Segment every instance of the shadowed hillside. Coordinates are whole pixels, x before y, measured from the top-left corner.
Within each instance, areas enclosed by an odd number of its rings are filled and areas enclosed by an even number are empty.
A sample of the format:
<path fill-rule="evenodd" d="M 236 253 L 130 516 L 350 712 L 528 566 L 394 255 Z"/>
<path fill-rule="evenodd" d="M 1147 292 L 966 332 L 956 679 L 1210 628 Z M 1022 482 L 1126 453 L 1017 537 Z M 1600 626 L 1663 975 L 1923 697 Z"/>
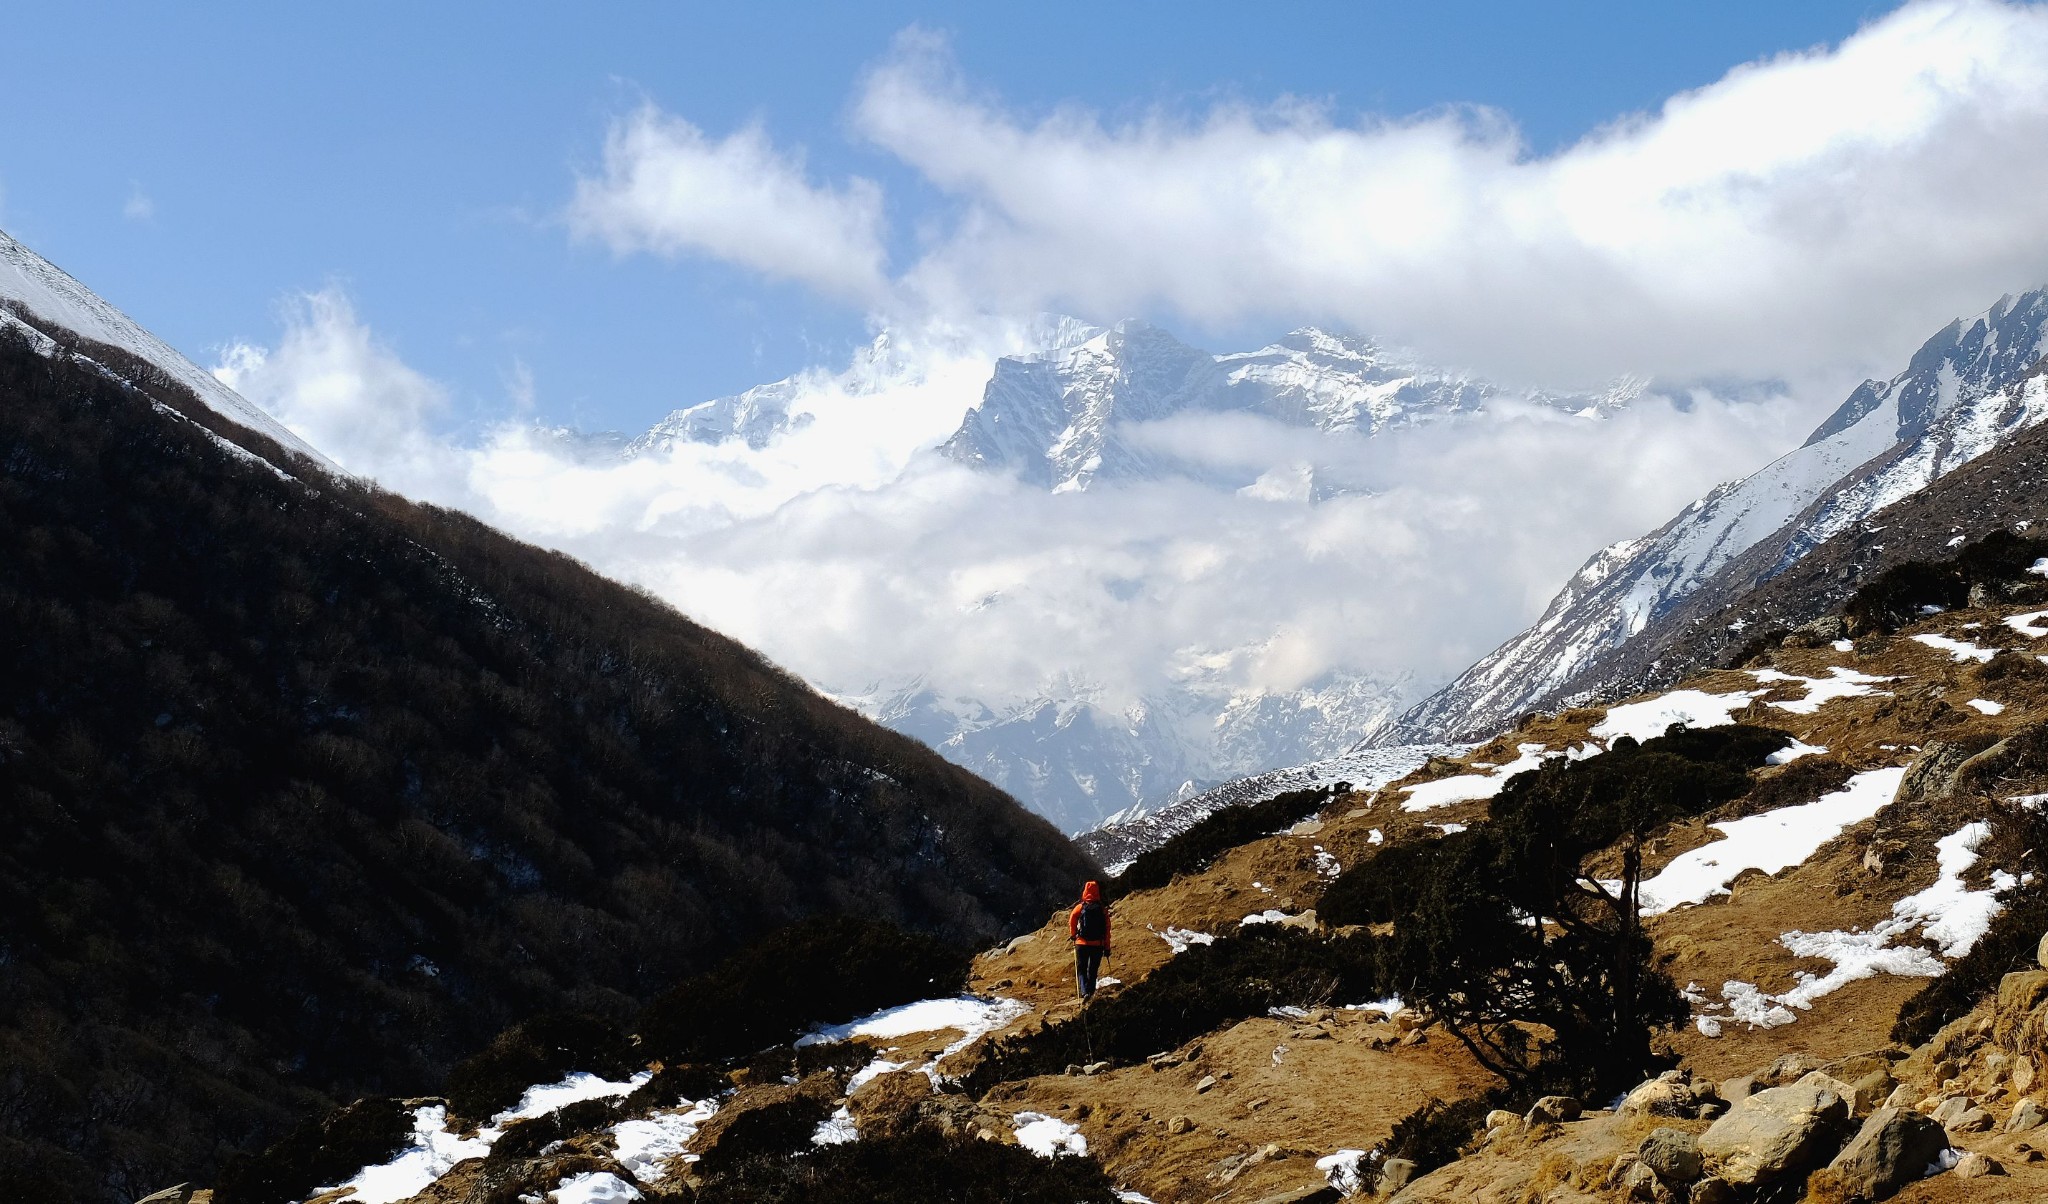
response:
<path fill-rule="evenodd" d="M 832 704 L 757 655 L 565 557 L 517 543 L 470 519 L 332 478 L 215 416 L 150 366 L 100 345 L 49 355 L 0 332 L 0 801 L 0 1198 L 39 1199 L 37 1183 L 97 1184 L 92 1198 L 124 1201 L 183 1177 L 203 1179 L 232 1150 L 261 1146 L 305 1115 L 356 1095 L 420 1089 L 511 1022 L 561 1008 L 619 1017 L 768 929 L 817 912 L 855 912 L 966 945 L 1031 926 L 1092 867 L 1049 825 L 927 749 Z"/>

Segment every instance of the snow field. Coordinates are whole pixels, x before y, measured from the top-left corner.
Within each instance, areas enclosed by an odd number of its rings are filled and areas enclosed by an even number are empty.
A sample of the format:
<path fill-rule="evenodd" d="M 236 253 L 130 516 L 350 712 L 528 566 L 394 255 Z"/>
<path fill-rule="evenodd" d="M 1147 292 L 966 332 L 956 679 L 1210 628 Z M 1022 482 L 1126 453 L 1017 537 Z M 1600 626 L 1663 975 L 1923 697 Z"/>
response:
<path fill-rule="evenodd" d="M 1514 761 L 1494 768 L 1488 773 L 1455 776 L 1404 788 L 1403 810 L 1413 812 L 1425 811 L 1460 802 L 1488 799 L 1496 796 L 1510 778 L 1522 772 L 1536 768 L 1550 755 L 1542 743 L 1528 743 L 1517 746 L 1519 755 Z"/>
<path fill-rule="evenodd" d="M 1747 982 L 1725 982 L 1722 992 L 1727 1011 L 1721 1015 L 1703 1012 L 1694 1018 L 1697 1029 L 1709 1037 L 1719 1037 L 1723 1021 L 1741 1022 L 1753 1028 L 1777 1027 L 1796 1020 L 1794 1009 L 1810 1010 L 1814 1002 L 1853 982 L 1885 974 L 1906 977 L 1937 977 L 1947 969 L 1941 958 L 1953 959 L 1967 955 L 2003 908 L 1997 897 L 2019 883 L 2005 870 L 1993 871 L 1989 888 L 1972 892 L 1962 878 L 1979 860 L 1978 850 L 1991 831 L 1989 823 L 1971 822 L 1936 843 L 1938 878 L 1931 886 L 1896 902 L 1890 917 L 1865 931 L 1786 932 L 1779 940 L 1794 955 L 1833 962 L 1827 974 L 1795 973 L 1795 986 L 1782 994 L 1770 994 Z M 1934 943 L 1940 958 L 1921 945 L 1894 946 L 1892 942 L 1917 931 L 1920 939 Z"/>
<path fill-rule="evenodd" d="M 1640 885 L 1643 915 L 1655 915 L 1729 893 L 1729 884 L 1744 871 L 1755 868 L 1771 875 L 1804 862 L 1815 850 L 1851 825 L 1873 815 L 1893 798 L 1906 768 L 1892 767 L 1854 775 L 1843 789 L 1811 803 L 1711 825 L 1725 838 L 1682 854 Z"/>
<path fill-rule="evenodd" d="M 1808 678 L 1771 669 L 1749 671 L 1749 675 L 1760 683 L 1768 685 L 1799 683 L 1805 687 L 1805 696 L 1798 700 L 1767 703 L 1772 707 L 1795 714 L 1812 715 L 1828 702 L 1839 698 L 1865 696 L 1877 693 L 1871 686 L 1892 681 L 1896 678 L 1865 674 L 1842 665 L 1828 668 L 1829 676 L 1824 678 Z"/>
<path fill-rule="evenodd" d="M 663 1177 L 664 1166 L 669 1160 L 680 1157 L 687 1162 L 696 1162 L 696 1155 L 684 1153 L 684 1149 L 701 1125 L 716 1112 L 719 1103 L 715 1098 L 699 1101 L 686 1101 L 687 1107 L 647 1118 L 623 1121 L 611 1129 L 616 1149 L 615 1158 L 635 1179 L 643 1183 L 654 1182 Z"/>
<path fill-rule="evenodd" d="M 584 1172 L 567 1178 L 548 1197 L 555 1204 L 621 1204 L 628 1201 L 638 1201 L 644 1198 L 636 1188 L 608 1172 Z"/>
<path fill-rule="evenodd" d="M 439 1105 L 422 1106 L 414 1111 L 414 1131 L 411 1144 L 387 1162 L 366 1167 L 338 1185 L 317 1189 L 315 1195 L 352 1187 L 354 1204 L 394 1204 L 422 1192 L 461 1161 L 487 1155 L 495 1142 L 512 1122 L 544 1116 L 581 1100 L 625 1096 L 651 1079 L 651 1072 L 642 1072 L 623 1082 L 609 1081 L 591 1073 L 577 1072 L 557 1083 L 531 1086 L 514 1107 L 498 1114 L 472 1138 L 462 1138 L 448 1131 L 446 1109 Z"/>
<path fill-rule="evenodd" d="M 1086 1155 L 1088 1149 L 1086 1139 L 1073 1124 L 1045 1114 L 1027 1111 L 1015 1114 L 1012 1119 L 1018 1144 L 1038 1156 L 1049 1159 L 1065 1154 Z"/>
<path fill-rule="evenodd" d="M 1972 643 L 1934 634 L 1915 634 L 1911 639 L 1926 646 L 1948 653 L 1957 662 L 1969 661 L 1988 662 L 1996 655 L 1996 650 Z"/>
<path fill-rule="evenodd" d="M 1609 743 L 1625 734 L 1641 742 L 1661 736 L 1672 723 L 1683 723 L 1692 729 L 1722 726 L 1733 723 L 1732 714 L 1760 695 L 1763 691 L 1714 694 L 1689 689 L 1675 691 L 1650 699 L 1609 708 L 1603 720 L 1590 731 L 1593 736 Z"/>
<path fill-rule="evenodd" d="M 2048 610 L 2041 610 L 2007 617 L 2002 621 L 2013 630 L 2031 639 L 2038 639 L 2048 635 L 2048 627 L 2041 626 L 2041 621 L 2048 616 Z"/>

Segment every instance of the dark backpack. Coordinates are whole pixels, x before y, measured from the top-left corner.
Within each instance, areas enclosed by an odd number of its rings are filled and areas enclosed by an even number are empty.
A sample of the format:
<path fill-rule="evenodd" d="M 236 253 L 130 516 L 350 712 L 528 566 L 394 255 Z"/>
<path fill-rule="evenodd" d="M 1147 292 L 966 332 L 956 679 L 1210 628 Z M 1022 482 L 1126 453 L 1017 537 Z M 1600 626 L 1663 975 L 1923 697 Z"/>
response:
<path fill-rule="evenodd" d="M 1106 940 L 1108 935 L 1108 918 L 1105 906 L 1099 902 L 1084 902 L 1081 907 L 1078 925 L 1078 936 L 1080 940 L 1095 942 Z"/>

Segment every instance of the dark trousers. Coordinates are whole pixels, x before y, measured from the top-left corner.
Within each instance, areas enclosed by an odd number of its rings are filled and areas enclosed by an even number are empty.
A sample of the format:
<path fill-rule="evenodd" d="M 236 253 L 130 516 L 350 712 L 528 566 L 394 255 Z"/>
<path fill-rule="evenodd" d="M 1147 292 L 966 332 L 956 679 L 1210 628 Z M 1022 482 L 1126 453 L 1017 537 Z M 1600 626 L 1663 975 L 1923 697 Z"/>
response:
<path fill-rule="evenodd" d="M 1108 951 L 1100 946 L 1077 945 L 1075 949 L 1077 978 L 1081 997 L 1085 999 L 1095 993 L 1101 963 Z"/>

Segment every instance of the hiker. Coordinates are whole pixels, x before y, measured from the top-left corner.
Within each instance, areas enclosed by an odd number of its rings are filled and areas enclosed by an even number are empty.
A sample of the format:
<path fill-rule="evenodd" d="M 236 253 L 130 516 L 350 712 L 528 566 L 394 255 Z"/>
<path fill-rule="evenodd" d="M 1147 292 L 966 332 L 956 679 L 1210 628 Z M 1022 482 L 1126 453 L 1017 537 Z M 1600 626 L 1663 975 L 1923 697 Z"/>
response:
<path fill-rule="evenodd" d="M 1085 1001 L 1095 992 L 1101 963 L 1110 953 L 1111 940 L 1109 911 L 1097 880 L 1085 882 L 1081 900 L 1070 912 L 1070 935 L 1075 946 L 1077 980 L 1081 998 Z"/>

